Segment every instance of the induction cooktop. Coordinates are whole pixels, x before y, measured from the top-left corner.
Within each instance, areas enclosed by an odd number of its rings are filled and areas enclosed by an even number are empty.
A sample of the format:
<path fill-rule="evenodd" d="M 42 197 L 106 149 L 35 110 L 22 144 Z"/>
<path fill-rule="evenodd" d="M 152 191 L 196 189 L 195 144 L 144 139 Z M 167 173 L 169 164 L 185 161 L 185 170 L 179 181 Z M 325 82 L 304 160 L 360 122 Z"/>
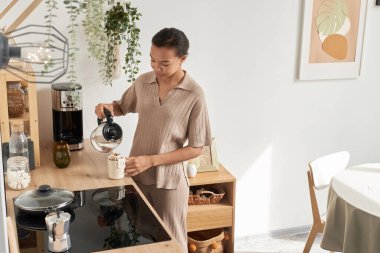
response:
<path fill-rule="evenodd" d="M 153 243 L 170 240 L 170 237 L 132 185 L 118 187 L 94 189 L 75 192 L 75 199 L 68 207 L 62 210 L 71 214 L 71 220 L 69 228 L 69 233 L 72 245 L 71 252 L 80 253 L 86 253 Z M 28 213 L 19 209 L 15 206 L 15 210 L 17 229 L 20 248 L 24 247 L 29 243 L 23 243 L 30 237 L 31 231 L 41 231 L 44 236 L 45 252 L 47 252 L 48 233 L 47 233 L 44 219 L 46 214 L 36 214 Z"/>

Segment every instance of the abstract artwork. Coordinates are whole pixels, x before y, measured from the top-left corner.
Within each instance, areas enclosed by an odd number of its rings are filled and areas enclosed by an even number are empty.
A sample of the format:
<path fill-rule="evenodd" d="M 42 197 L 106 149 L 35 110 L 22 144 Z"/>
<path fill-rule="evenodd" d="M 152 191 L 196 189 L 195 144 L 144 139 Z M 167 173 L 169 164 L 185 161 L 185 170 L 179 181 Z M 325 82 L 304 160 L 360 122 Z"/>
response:
<path fill-rule="evenodd" d="M 350 78 L 355 78 L 359 76 L 365 20 L 367 0 L 304 0 L 304 7 L 303 28 L 299 78 L 301 80 L 331 79 Z"/>

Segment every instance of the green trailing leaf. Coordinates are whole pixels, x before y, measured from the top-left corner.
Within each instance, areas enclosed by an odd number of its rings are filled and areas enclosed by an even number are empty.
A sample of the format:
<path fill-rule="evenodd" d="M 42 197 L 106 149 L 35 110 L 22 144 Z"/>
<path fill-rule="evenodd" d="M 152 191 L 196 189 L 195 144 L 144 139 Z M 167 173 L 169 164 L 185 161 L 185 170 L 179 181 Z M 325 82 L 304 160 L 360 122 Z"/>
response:
<path fill-rule="evenodd" d="M 85 18 L 82 24 L 83 24 L 84 30 L 87 36 L 88 49 L 91 58 L 97 60 L 98 62 L 102 62 L 105 56 L 105 53 L 107 49 L 107 36 L 105 32 L 104 24 L 105 14 L 104 5 L 107 0 L 92 0 L 87 3 L 86 7 L 86 11 Z"/>
<path fill-rule="evenodd" d="M 347 14 L 347 8 L 344 0 L 324 0 L 318 10 L 317 16 L 315 21 L 318 32 L 319 33 L 325 36 L 335 33 L 342 27 L 345 21 Z"/>
<path fill-rule="evenodd" d="M 68 77 L 71 83 L 77 83 L 77 77 L 75 68 L 76 60 L 76 53 L 74 53 L 80 50 L 77 47 L 77 30 L 76 30 L 78 26 L 78 16 L 81 12 L 81 6 L 86 3 L 87 0 L 82 1 L 72 0 L 65 0 L 64 3 L 65 4 L 67 9 L 68 9 L 69 17 L 70 22 L 68 26 L 69 31 L 68 32 L 70 36 L 70 45 L 69 49 L 72 53 L 69 54 L 69 73 L 68 71 L 69 76 Z"/>

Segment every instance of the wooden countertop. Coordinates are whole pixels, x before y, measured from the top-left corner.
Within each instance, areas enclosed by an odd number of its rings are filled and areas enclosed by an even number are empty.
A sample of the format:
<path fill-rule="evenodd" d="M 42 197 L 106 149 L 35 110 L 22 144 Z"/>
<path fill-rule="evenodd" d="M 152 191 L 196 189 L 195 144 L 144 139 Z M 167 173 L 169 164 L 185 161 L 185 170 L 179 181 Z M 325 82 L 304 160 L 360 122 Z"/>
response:
<path fill-rule="evenodd" d="M 117 180 L 112 180 L 108 178 L 107 163 L 107 154 L 100 153 L 94 150 L 87 139 L 83 150 L 71 152 L 71 163 L 66 169 L 60 169 L 55 166 L 53 160 L 53 154 L 51 145 L 41 145 L 40 151 L 41 153 L 41 166 L 31 171 L 31 184 L 26 190 L 16 191 L 6 187 L 7 215 L 11 217 L 15 227 L 13 203 L 13 199 L 22 193 L 29 190 L 35 189 L 44 184 L 49 184 L 51 187 L 67 189 L 72 191 L 128 185 L 133 185 L 163 226 L 167 231 L 171 238 L 173 237 L 169 230 L 163 223 L 139 189 L 131 178 L 127 177 Z M 142 245 L 119 249 L 104 251 L 112 253 L 123 252 L 127 251 L 133 253 L 164 252 L 182 252 L 177 242 L 173 238 L 171 241 L 156 243 L 148 245 Z"/>

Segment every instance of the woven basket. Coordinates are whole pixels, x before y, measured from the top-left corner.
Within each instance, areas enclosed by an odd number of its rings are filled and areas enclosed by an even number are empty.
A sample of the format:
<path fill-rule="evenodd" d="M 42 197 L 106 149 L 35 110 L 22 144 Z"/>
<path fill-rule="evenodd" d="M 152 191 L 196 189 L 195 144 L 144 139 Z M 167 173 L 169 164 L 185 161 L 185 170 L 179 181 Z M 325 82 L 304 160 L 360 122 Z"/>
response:
<path fill-rule="evenodd" d="M 225 194 L 224 190 L 220 187 L 216 188 L 211 188 L 207 189 L 203 188 L 197 189 L 194 195 L 193 191 L 190 191 L 188 202 L 189 205 L 197 205 L 210 204 L 214 204 L 219 203 L 222 198 L 223 198 Z"/>
<path fill-rule="evenodd" d="M 188 237 L 189 253 L 223 253 L 224 247 L 223 248 L 224 231 L 221 229 L 214 229 L 212 230 L 208 230 L 193 232 L 189 233 Z"/>

